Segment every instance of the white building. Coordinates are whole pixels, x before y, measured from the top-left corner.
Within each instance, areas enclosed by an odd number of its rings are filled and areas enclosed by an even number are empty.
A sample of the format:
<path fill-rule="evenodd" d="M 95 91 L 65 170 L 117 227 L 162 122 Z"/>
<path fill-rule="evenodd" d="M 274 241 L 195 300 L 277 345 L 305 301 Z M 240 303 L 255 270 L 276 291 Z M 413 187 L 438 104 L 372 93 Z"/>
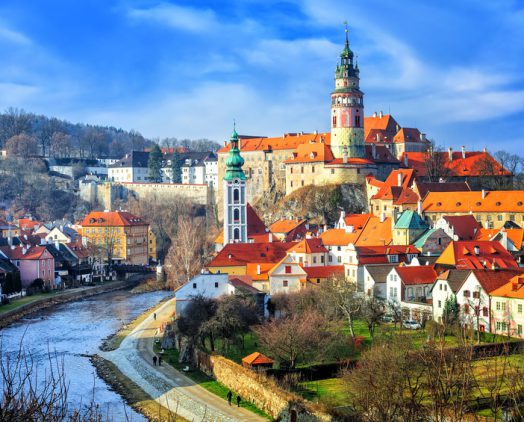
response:
<path fill-rule="evenodd" d="M 307 275 L 303 268 L 298 263 L 292 255 L 288 255 L 268 272 L 270 285 L 270 295 L 274 295 L 280 293 L 292 293 L 300 291 L 302 287 L 302 284 L 306 282 Z"/>
<path fill-rule="evenodd" d="M 148 164 L 149 158 L 149 153 L 141 151 L 133 151 L 129 154 L 126 154 L 122 159 L 109 166 L 108 171 L 108 179 L 112 181 L 124 183 L 147 182 L 149 174 Z"/>

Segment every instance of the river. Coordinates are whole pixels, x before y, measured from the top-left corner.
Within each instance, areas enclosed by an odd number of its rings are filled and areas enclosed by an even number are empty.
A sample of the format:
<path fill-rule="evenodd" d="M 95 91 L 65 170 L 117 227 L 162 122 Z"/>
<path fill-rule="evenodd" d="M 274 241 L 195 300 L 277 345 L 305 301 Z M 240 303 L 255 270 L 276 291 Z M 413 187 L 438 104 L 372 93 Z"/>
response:
<path fill-rule="evenodd" d="M 155 292 L 140 294 L 132 294 L 128 291 L 116 291 L 73 302 L 64 304 L 33 314 L 29 317 L 0 330 L 2 345 L 2 359 L 17 353 L 21 340 L 25 350 L 30 353 L 38 365 L 39 372 L 49 368 L 48 350 L 56 354 L 64 364 L 66 378 L 69 385 L 68 400 L 75 407 L 90 403 L 92 399 L 101 406 L 104 412 L 104 420 L 141 422 L 147 420 L 127 405 L 121 396 L 110 390 L 107 384 L 97 376 L 88 356 L 99 352 L 99 347 L 104 339 L 119 330 L 122 325 L 131 321 L 143 312 L 163 299 L 173 294 L 169 292 Z"/>

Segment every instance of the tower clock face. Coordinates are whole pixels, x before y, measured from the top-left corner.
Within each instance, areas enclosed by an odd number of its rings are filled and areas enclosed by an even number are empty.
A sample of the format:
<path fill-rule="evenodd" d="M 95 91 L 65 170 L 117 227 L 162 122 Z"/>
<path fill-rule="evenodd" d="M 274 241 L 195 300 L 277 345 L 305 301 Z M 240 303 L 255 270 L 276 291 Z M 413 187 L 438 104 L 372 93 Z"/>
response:
<path fill-rule="evenodd" d="M 239 179 L 234 179 L 234 181 L 232 181 L 236 184 L 239 184 Z"/>

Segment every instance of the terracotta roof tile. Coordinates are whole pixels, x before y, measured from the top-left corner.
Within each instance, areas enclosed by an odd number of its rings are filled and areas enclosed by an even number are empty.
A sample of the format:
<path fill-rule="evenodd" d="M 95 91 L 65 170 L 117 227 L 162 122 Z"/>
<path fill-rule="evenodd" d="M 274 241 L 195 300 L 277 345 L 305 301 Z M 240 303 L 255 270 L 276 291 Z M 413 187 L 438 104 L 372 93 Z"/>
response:
<path fill-rule="evenodd" d="M 306 267 L 302 267 L 306 273 L 308 278 L 314 279 L 321 278 L 328 278 L 334 275 L 344 275 L 344 268 L 343 264 L 338 266 L 320 266 Z"/>
<path fill-rule="evenodd" d="M 125 211 L 92 211 L 86 216 L 82 222 L 82 227 L 102 227 L 125 226 L 136 226 L 147 225 L 149 224 L 142 218 Z"/>
<path fill-rule="evenodd" d="M 429 192 L 423 201 L 423 212 L 460 213 L 467 214 L 471 212 L 524 212 L 524 191 L 514 190 L 512 191 L 489 191 L 485 193 L 485 198 L 482 198 L 483 193 L 481 191 L 459 192 Z"/>
<path fill-rule="evenodd" d="M 498 242 L 494 241 L 452 241 L 446 248 L 436 262 L 437 264 L 453 266 L 458 269 L 481 269 L 486 268 L 490 269 L 494 266 L 497 269 L 518 268 L 518 265 L 511 254 Z"/>
<path fill-rule="evenodd" d="M 522 276 L 524 273 L 524 269 L 502 269 L 497 271 L 489 270 L 476 270 L 472 271 L 475 276 L 485 291 L 489 294 L 496 290 L 500 288 L 511 281 L 514 277 L 518 276 Z"/>
<path fill-rule="evenodd" d="M 428 284 L 433 284 L 437 278 L 437 273 L 432 266 L 400 266 L 396 268 L 396 271 L 399 275 L 402 281 L 405 285 Z"/>
<path fill-rule="evenodd" d="M 524 299 L 524 274 L 520 274 L 513 277 L 505 284 L 500 287 L 493 290 L 490 294 L 492 296 L 511 298 L 520 299 Z"/>
<path fill-rule="evenodd" d="M 304 239 L 297 243 L 287 251 L 289 252 L 302 253 L 306 254 L 319 253 L 327 253 L 328 251 L 324 246 L 321 238 L 311 238 L 307 239 Z"/>
<path fill-rule="evenodd" d="M 245 266 L 250 263 L 276 263 L 283 259 L 286 255 L 287 250 L 296 244 L 291 242 L 273 242 L 269 243 L 236 243 L 226 244 L 222 250 L 215 256 L 207 266 L 208 267 L 241 266 Z"/>
<path fill-rule="evenodd" d="M 258 352 L 255 352 L 243 358 L 242 357 L 242 362 L 247 364 L 250 365 L 271 364 L 273 364 L 274 360 Z"/>
<path fill-rule="evenodd" d="M 443 216 L 443 219 L 453 228 L 454 234 L 458 236 L 458 240 L 472 240 L 476 238 L 476 234 L 482 227 L 478 222 L 473 215 L 467 214 L 468 215 L 452 216 Z"/>

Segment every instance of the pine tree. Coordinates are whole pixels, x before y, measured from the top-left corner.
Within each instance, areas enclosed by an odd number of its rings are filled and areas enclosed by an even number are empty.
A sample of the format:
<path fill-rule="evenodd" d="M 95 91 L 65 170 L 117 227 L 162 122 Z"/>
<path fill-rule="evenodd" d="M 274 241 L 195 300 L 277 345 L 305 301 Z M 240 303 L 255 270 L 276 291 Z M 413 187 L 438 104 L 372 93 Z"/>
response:
<path fill-rule="evenodd" d="M 181 157 L 179 153 L 175 151 L 173 154 L 172 159 L 172 182 L 178 184 L 182 183 L 182 161 Z"/>
<path fill-rule="evenodd" d="M 156 143 L 152 148 L 149 154 L 148 167 L 148 175 L 149 181 L 156 183 L 162 182 L 162 153 L 159 146 Z"/>

